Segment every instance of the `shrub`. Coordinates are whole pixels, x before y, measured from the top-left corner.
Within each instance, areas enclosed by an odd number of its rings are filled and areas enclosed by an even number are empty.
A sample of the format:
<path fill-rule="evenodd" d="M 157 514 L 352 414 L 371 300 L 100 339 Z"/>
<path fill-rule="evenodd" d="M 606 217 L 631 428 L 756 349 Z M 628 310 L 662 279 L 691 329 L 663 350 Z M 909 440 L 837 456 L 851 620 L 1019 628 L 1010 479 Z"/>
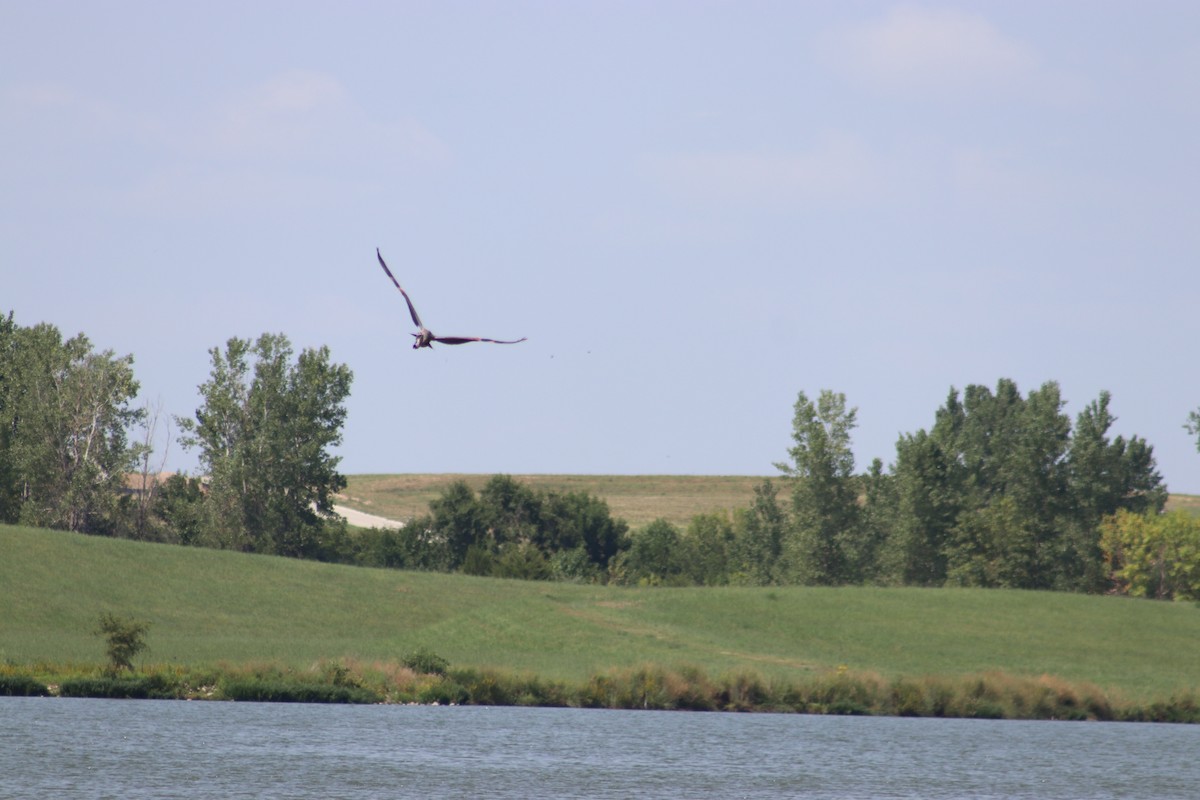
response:
<path fill-rule="evenodd" d="M 357 677 L 352 674 L 350 667 L 343 662 L 327 662 L 322 669 L 322 676 L 325 682 L 335 686 L 359 687 L 361 683 Z"/>
<path fill-rule="evenodd" d="M 150 624 L 129 618 L 121 618 L 109 612 L 105 612 L 100 615 L 97 634 L 106 638 L 106 651 L 113 671 L 132 670 L 132 659 L 147 647 L 145 639 Z"/>
<path fill-rule="evenodd" d="M 407 655 L 402 659 L 402 663 L 407 667 L 418 673 L 444 676 L 449 668 L 449 662 L 444 658 L 423 647 Z"/>
<path fill-rule="evenodd" d="M 0 696 L 47 696 L 49 692 L 47 686 L 29 676 L 21 675 L 0 675 Z"/>
<path fill-rule="evenodd" d="M 248 679 L 229 681 L 221 686 L 221 693 L 226 699 L 247 702 L 273 702 L 367 704 L 380 702 L 381 698 L 375 692 L 361 687 L 310 683 L 302 683 L 279 680 L 256 680 Z"/>
<path fill-rule="evenodd" d="M 179 693 L 174 685 L 162 675 L 150 675 L 146 676 L 125 678 L 113 676 L 71 678 L 63 681 L 59 688 L 59 696 L 116 699 L 172 699 L 178 697 Z"/>

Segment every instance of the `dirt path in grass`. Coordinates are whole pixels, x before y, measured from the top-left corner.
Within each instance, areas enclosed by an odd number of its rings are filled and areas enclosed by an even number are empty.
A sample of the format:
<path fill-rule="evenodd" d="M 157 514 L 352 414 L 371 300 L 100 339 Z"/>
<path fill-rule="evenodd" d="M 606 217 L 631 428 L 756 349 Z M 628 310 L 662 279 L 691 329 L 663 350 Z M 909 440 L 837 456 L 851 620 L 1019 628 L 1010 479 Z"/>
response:
<path fill-rule="evenodd" d="M 333 505 L 335 513 L 345 518 L 350 525 L 367 528 L 378 528 L 399 529 L 404 527 L 404 523 L 399 521 L 355 510 L 345 506 Z"/>

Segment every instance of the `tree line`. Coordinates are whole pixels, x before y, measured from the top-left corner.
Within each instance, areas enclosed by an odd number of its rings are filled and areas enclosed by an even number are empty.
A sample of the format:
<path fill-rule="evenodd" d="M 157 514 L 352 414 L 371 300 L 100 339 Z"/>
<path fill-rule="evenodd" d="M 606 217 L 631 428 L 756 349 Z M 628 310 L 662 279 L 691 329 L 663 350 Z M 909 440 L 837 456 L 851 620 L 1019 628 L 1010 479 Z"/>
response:
<path fill-rule="evenodd" d="M 864 475 L 856 472 L 851 444 L 857 416 L 842 394 L 824 390 L 814 401 L 801 392 L 795 405 L 790 461 L 777 464 L 782 476 L 758 484 L 752 504 L 729 514 L 699 514 L 683 529 L 661 519 L 630 533 L 622 521 L 610 525 L 606 506 L 593 498 L 582 498 L 605 523 L 604 535 L 563 534 L 552 509 L 564 498 L 536 492 L 498 475 L 477 496 L 464 482 L 450 486 L 431 506 L 431 513 L 398 532 L 373 532 L 377 544 L 367 562 L 396 567 L 451 570 L 508 577 L 583 580 L 650 585 L 833 585 L 856 584 L 987 587 L 1123 593 L 1164 598 L 1200 598 L 1200 520 L 1181 512 L 1162 514 L 1168 494 L 1148 443 L 1140 437 L 1112 436 L 1111 395 L 1104 391 L 1072 420 L 1064 412 L 1059 385 L 1049 382 L 1023 396 L 1013 381 L 1001 378 L 994 389 L 979 384 L 951 390 L 929 429 L 899 437 L 894 462 L 886 468 L 877 458 Z"/>
<path fill-rule="evenodd" d="M 306 349 L 296 355 L 285 335 L 265 333 L 253 342 L 232 337 L 223 348 L 211 348 L 211 375 L 199 388 L 204 402 L 191 418 L 175 418 L 184 448 L 198 448 L 203 478 L 177 474 L 160 483 L 153 459 L 159 414 L 154 408 L 133 406 L 140 387 L 133 373 L 133 358 L 95 349 L 83 333 L 66 340 L 55 326 L 43 323 L 28 327 L 17 325 L 11 312 L 0 320 L 0 521 L 101 535 L 312 558 L 335 556 L 347 534 L 344 522 L 332 516 L 332 496 L 346 484 L 329 449 L 340 443 L 352 373 L 345 365 L 333 363 L 327 348 Z"/>
<path fill-rule="evenodd" d="M 844 395 L 823 391 L 815 403 L 801 393 L 795 407 L 791 463 L 779 465 L 791 487 L 790 526 L 782 554 L 788 575 L 803 583 L 830 584 L 868 581 L 923 586 L 951 585 L 1082 591 L 1104 591 L 1110 576 L 1101 542 L 1101 522 L 1116 513 L 1159 514 L 1168 496 L 1150 447 L 1142 438 L 1111 437 L 1110 395 L 1105 391 L 1082 410 L 1072 426 L 1056 383 L 1049 382 L 1023 396 L 1013 381 L 1001 378 L 995 389 L 972 384 L 961 393 L 952 388 L 929 429 L 899 437 L 895 460 L 886 471 L 878 458 L 863 478 L 855 481 L 849 441 L 857 410 L 847 409 Z"/>
<path fill-rule="evenodd" d="M 451 485 L 422 516 L 399 530 L 351 531 L 333 512 L 333 497 L 347 485 L 330 450 L 340 443 L 353 373 L 323 347 L 296 352 L 283 334 L 264 334 L 252 341 L 236 338 L 210 350 L 211 369 L 194 416 L 174 418 L 183 447 L 198 450 L 202 477 L 176 475 L 158 484 L 152 462 L 158 411 L 132 406 L 139 389 L 131 356 L 96 350 L 83 333 L 66 340 L 53 325 L 18 326 L 11 315 L 0 318 L 0 521 L 105 535 L 384 567 L 454 571 L 503 577 L 669 585 L 944 585 L 1122 592 L 1155 597 L 1200 597 L 1200 522 L 1184 514 L 1162 514 L 1167 494 L 1150 446 L 1142 437 L 1112 437 L 1111 395 L 1104 391 L 1071 421 L 1056 383 L 1049 382 L 1023 396 L 1012 380 L 951 390 L 928 429 L 900 436 L 891 465 L 876 459 L 865 473 L 856 472 L 851 444 L 858 413 L 840 393 L 824 390 L 813 400 L 801 391 L 794 407 L 792 444 L 778 478 L 763 480 L 748 507 L 694 517 L 683 529 L 661 519 L 633 532 L 598 498 L 582 493 L 540 492 L 500 474 L 477 493 L 464 483 Z M 1200 408 L 1184 424 L 1200 446 Z"/>

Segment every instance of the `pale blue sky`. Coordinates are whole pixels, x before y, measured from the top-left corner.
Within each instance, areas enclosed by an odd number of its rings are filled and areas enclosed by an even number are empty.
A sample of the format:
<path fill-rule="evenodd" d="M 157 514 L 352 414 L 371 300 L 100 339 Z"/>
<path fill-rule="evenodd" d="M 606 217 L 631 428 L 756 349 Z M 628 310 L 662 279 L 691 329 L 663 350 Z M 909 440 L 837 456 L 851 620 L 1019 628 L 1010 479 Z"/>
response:
<path fill-rule="evenodd" d="M 0 1 L 0 304 L 26 326 L 45 320 L 134 359 L 144 398 L 190 417 L 209 369 L 207 350 L 231 337 L 282 331 L 299 347 L 326 344 L 355 374 L 343 447 L 344 472 L 687 473 L 770 475 L 787 451 L 796 392 L 842 391 L 858 410 L 857 466 L 894 458 L 897 436 L 930 426 L 950 387 L 1014 378 L 1024 392 L 1057 379 L 1072 415 L 1108 388 L 1119 433 L 1146 436 L 1173 491 L 1200 492 L 1200 455 L 1181 425 L 1200 400 L 1196 294 L 1200 231 L 1200 5 L 1193 2 L 924 3 L 850 2 L 439 2 L 37 3 Z M 530 339 L 519 346 L 471 345 L 413 352 L 403 301 L 374 261 L 377 245 L 435 333 Z M 172 445 L 168 467 L 194 469 L 195 457 Z"/>

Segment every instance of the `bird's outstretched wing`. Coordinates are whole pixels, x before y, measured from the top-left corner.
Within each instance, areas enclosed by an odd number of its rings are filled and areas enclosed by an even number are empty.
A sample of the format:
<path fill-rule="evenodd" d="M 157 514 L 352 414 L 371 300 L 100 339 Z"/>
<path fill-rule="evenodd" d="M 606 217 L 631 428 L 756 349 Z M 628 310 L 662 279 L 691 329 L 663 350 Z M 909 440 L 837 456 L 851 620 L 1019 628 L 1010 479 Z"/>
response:
<path fill-rule="evenodd" d="M 405 291 L 401 286 L 384 261 L 378 248 L 377 249 L 377 257 L 384 271 L 404 297 L 414 324 L 423 329 L 424 327 L 409 297 Z"/>
<path fill-rule="evenodd" d="M 438 343 L 450 345 L 455 345 L 473 342 L 483 342 L 503 344 L 514 344 L 526 341 L 527 337 L 523 337 L 517 340 L 497 340 L 489 338 L 477 337 L 447 337 L 435 336 L 432 340 Z"/>

